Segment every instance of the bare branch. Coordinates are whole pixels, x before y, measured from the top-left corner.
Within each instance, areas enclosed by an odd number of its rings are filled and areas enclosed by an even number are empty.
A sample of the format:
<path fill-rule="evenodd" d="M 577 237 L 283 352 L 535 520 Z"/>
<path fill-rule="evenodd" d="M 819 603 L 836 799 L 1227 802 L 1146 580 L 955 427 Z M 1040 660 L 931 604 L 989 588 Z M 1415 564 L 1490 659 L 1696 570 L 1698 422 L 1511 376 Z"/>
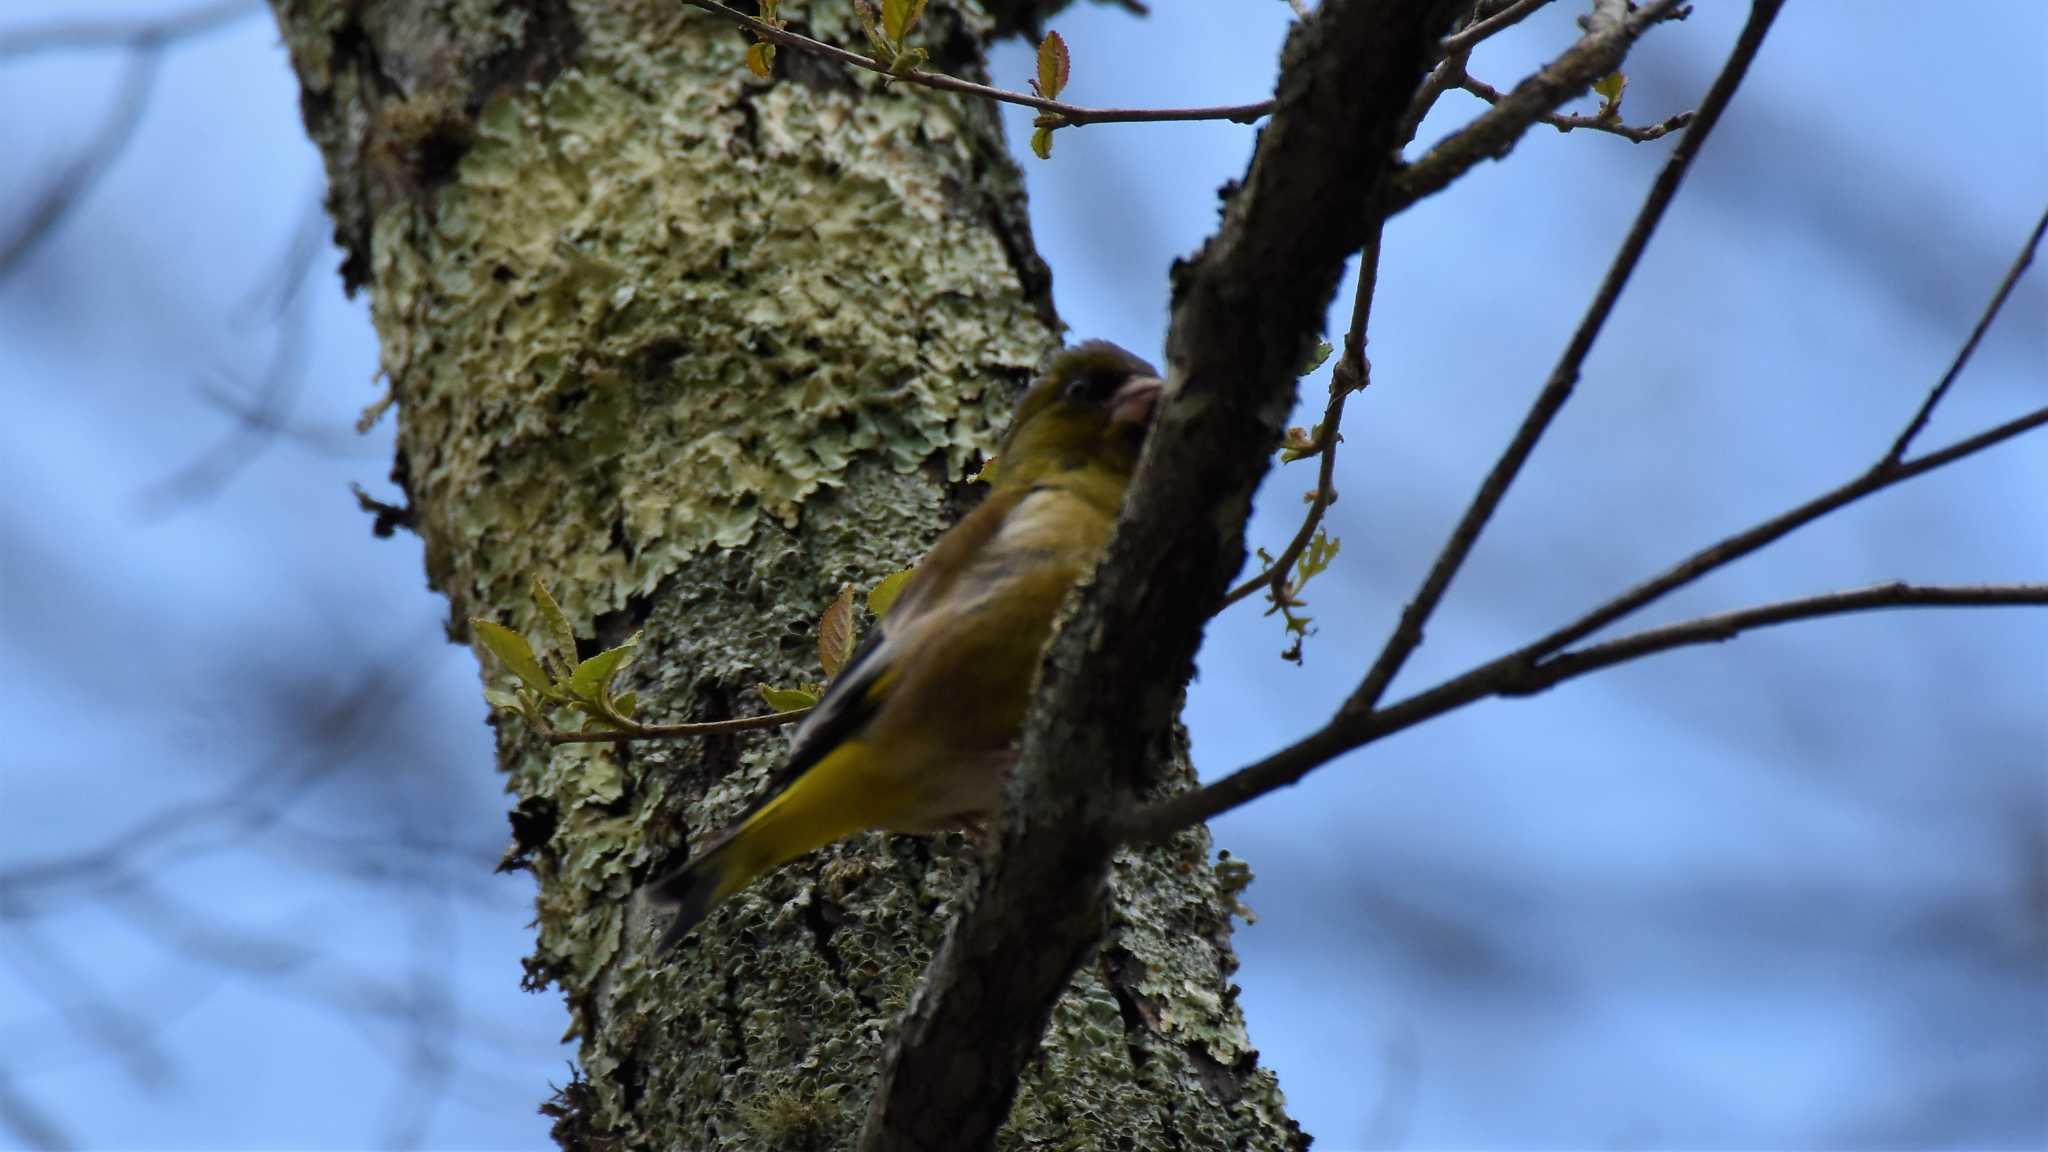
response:
<path fill-rule="evenodd" d="M 1286 603 L 1292 594 L 1287 575 L 1311 543 L 1328 507 L 1335 502 L 1334 471 L 1346 396 L 1369 386 L 1371 369 L 1365 354 L 1366 332 L 1376 288 L 1380 251 L 1381 223 L 1376 219 L 1360 256 L 1359 275 L 1350 322 L 1339 361 L 1333 368 L 1328 401 L 1319 429 L 1315 451 L 1320 455 L 1318 481 L 1302 524 L 1281 554 L 1265 569 L 1227 593 L 1217 611 L 1241 601 L 1264 587 L 1269 587 L 1276 607 Z"/>
<path fill-rule="evenodd" d="M 1638 127 L 1625 124 L 1618 120 L 1595 115 L 1569 114 L 1550 112 L 1543 113 L 1538 120 L 1563 132 L 1584 129 L 1613 135 L 1638 143 L 1654 141 L 1691 124 L 1694 113 L 1686 110 L 1655 124 Z M 1498 89 L 1461 71 L 1455 82 L 1456 86 L 1490 104 L 1497 105 L 1505 98 Z"/>
<path fill-rule="evenodd" d="M 0 281 L 5 278 L 35 246 L 54 231 L 126 149 L 145 110 L 164 46 L 208 32 L 263 9 L 258 0 L 218 0 L 153 19 L 59 21 L 0 33 L 0 62 L 47 51 L 116 47 L 128 49 L 131 57 L 113 108 L 84 150 L 56 176 L 11 235 L 0 239 Z"/>
<path fill-rule="evenodd" d="M 1655 577 L 1534 642 L 1390 706 L 1360 712 L 1343 709 L 1323 727 L 1297 743 L 1205 787 L 1135 813 L 1123 826 L 1124 839 L 1137 843 L 1159 842 L 1183 828 L 1212 818 L 1264 794 L 1292 784 L 1336 756 L 1488 696 L 1525 694 L 1547 686 L 1533 679 L 1556 654 L 1613 622 L 1849 503 L 1983 451 L 2048 424 L 2048 407 L 2042 407 L 1911 461 L 1891 463 L 1882 460 L 1860 476 L 1782 514 L 1711 545 Z M 1609 643 L 1637 643 L 1662 631 L 1656 629 Z M 1608 648 L 1603 645 L 1581 651 L 1576 658 Z M 1775 605 L 1752 612 L 1777 611 Z"/>
<path fill-rule="evenodd" d="M 1423 636 L 1423 629 L 1496 508 L 1575 387 L 1583 363 L 1696 155 L 1735 93 L 1783 0 L 1757 0 L 1745 28 L 1701 107 L 1698 118 L 1669 156 L 1578 328 L 1539 395 L 1467 509 L 1361 685 L 1344 704 L 1341 712 L 1362 715 L 1372 711 Z M 1644 17 L 1659 10 L 1654 6 L 1637 14 Z"/>
<path fill-rule="evenodd" d="M 2006 422 L 1936 452 L 1900 464 L 1879 463 L 1855 479 L 1783 513 L 1705 548 L 1657 577 L 1638 586 L 1517 652 L 1518 658 L 1538 658 L 1555 653 L 1717 569 L 1727 565 L 1858 499 L 1994 446 L 2048 422 L 2048 406 Z"/>
<path fill-rule="evenodd" d="M 1441 50 L 1446 59 L 1467 54 L 1480 43 L 1519 23 L 1554 0 L 1514 0 L 1490 14 L 1484 14 L 1466 27 L 1442 41 Z"/>
<path fill-rule="evenodd" d="M 2019 280 L 2032 262 L 2048 226 L 2048 209 L 2044 209 L 2023 247 L 1947 370 L 1929 393 L 1918 410 L 1883 458 L 1882 464 L 1895 465 L 1901 461 L 1975 351 L 1982 338 L 1996 318 Z"/>
<path fill-rule="evenodd" d="M 1413 98 L 1400 128 L 1397 147 L 1404 150 L 1412 142 L 1422 123 L 1442 95 L 1456 85 L 1469 60 L 1469 50 L 1451 52 L 1436 66 Z"/>
<path fill-rule="evenodd" d="M 625 730 L 550 731 L 544 734 L 545 742 L 552 745 L 679 739 L 776 728 L 798 722 L 810 713 L 810 707 L 756 716 L 667 725 L 647 725 Z"/>
<path fill-rule="evenodd" d="M 145 111 L 159 64 L 159 53 L 154 46 L 136 49 L 132 54 L 113 107 L 87 146 L 48 186 L 12 235 L 0 240 L 0 280 L 4 280 L 39 243 L 54 231 L 126 149 Z"/>
<path fill-rule="evenodd" d="M 1064 126 L 1080 126 L 1088 124 L 1227 120 L 1246 124 L 1272 113 L 1274 105 L 1271 100 L 1246 104 L 1202 107 L 1148 109 L 1126 108 L 1094 108 L 995 87 L 921 69 L 896 72 L 871 57 L 780 28 L 711 0 L 682 0 L 692 6 L 721 17 L 763 40 L 851 67 L 867 70 L 918 86 L 1028 107 L 1061 118 Z"/>
<path fill-rule="evenodd" d="M 1384 210 L 1390 216 L 1441 190 L 1480 161 L 1504 157 L 1531 126 L 1569 100 L 1583 94 L 1595 80 L 1618 69 L 1633 44 L 1653 25 L 1671 16 L 1679 0 L 1658 0 L 1628 14 L 1602 19 L 1614 5 L 1602 4 L 1588 20 L 1588 32 L 1554 62 L 1527 78 L 1475 120 L 1443 140 L 1392 180 Z"/>
<path fill-rule="evenodd" d="M 67 1152 L 78 1145 L 48 1112 L 18 1089 L 7 1069 L 0 1066 L 0 1126 L 21 1141 L 21 1147 L 43 1149 L 47 1152 Z"/>
<path fill-rule="evenodd" d="M 264 9 L 259 0 L 217 0 L 151 19 L 87 19 L 34 25 L 0 34 L 0 60 L 49 51 L 121 47 L 142 50 L 207 33 Z"/>
<path fill-rule="evenodd" d="M 1592 672 L 1681 647 L 1726 641 L 1765 626 L 1863 611 L 1918 607 L 2048 606 L 2048 584 L 1924 586 L 1895 582 L 1762 605 L 1658 627 L 1533 663 L 1511 654 L 1351 724 L 1333 721 L 1297 743 L 1204 788 L 1135 812 L 1122 827 L 1123 839 L 1133 844 L 1162 843 L 1183 828 L 1211 819 L 1266 794 L 1292 784 L 1335 757 L 1484 698 L 1528 696 Z"/>
<path fill-rule="evenodd" d="M 1894 582 L 1771 603 L 1652 628 L 1548 658 L 1536 664 L 1529 675 L 1496 693 L 1500 695 L 1529 695 L 1593 671 L 1681 647 L 1730 641 L 1745 632 L 1768 626 L 1864 611 L 1912 607 L 2048 606 L 2048 583 L 1962 586 L 1928 586 Z"/>

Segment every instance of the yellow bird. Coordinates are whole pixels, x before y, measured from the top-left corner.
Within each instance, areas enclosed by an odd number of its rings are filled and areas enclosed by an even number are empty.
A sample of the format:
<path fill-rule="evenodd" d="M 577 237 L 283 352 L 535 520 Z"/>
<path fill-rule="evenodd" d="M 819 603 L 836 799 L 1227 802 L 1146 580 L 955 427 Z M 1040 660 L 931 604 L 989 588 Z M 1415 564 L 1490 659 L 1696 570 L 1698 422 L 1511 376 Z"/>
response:
<path fill-rule="evenodd" d="M 753 810 L 689 863 L 651 883 L 650 899 L 678 910 L 659 947 L 670 950 L 719 902 L 780 865 L 870 828 L 925 835 L 996 810 L 1043 649 L 1068 591 L 1093 570 L 1109 539 L 1163 384 L 1155 368 L 1113 343 L 1090 341 L 1058 353 L 1024 397 L 998 451 L 992 488 L 980 505 L 935 543 L 880 624 L 872 630 L 798 729 L 782 772 Z"/>

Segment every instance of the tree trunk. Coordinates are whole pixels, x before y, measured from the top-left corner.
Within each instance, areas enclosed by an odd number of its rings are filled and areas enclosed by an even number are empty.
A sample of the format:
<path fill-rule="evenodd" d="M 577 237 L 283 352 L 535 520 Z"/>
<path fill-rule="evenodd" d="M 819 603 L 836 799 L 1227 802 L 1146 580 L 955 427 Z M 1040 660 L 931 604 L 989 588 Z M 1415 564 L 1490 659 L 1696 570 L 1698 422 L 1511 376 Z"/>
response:
<path fill-rule="evenodd" d="M 911 563 L 973 494 L 956 481 L 989 443 L 1056 331 L 1047 276 L 1027 233 L 1022 189 L 990 107 L 782 53 L 770 82 L 747 72 L 741 34 L 676 0 L 275 0 L 310 133 L 324 154 L 346 283 L 368 289 L 400 427 L 395 471 L 458 639 L 474 615 L 535 631 L 528 579 L 547 581 L 590 649 L 644 633 L 633 684 L 647 720 L 671 722 L 760 712 L 753 685 L 817 680 L 816 619 L 844 581 L 862 587 Z M 786 868 L 728 902 L 669 964 L 649 954 L 660 925 L 630 896 L 643 879 L 738 814 L 775 768 L 786 740 L 772 734 L 680 744 L 543 748 L 521 725 L 499 724 L 499 764 L 517 797 L 511 862 L 532 868 L 540 883 L 531 984 L 561 986 L 580 1042 L 581 1075 L 550 1104 L 563 1147 L 804 1149 L 846 1147 L 859 1127 L 883 1042 L 973 875 L 972 838 L 863 837 Z M 1305 1145 L 1248 1042 L 1229 980 L 1234 874 L 1211 867 L 1205 833 L 1118 860 L 1107 938 L 1062 1000 L 999 1144 L 1015 1148 L 1260 1149 Z M 975 76 L 1000 21 L 1027 24 L 1048 3 L 968 4 L 934 6 L 922 30 L 937 69 Z M 783 6 L 798 28 L 835 43 L 862 43 L 850 3 Z"/>

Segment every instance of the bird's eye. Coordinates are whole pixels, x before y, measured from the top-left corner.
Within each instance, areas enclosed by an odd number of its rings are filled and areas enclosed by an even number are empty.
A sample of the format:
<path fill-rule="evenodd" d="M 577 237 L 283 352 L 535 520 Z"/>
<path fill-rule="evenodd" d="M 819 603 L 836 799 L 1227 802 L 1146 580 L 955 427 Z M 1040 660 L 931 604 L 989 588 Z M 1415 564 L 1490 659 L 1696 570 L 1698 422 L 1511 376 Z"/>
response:
<path fill-rule="evenodd" d="M 1116 374 L 1096 372 L 1079 375 L 1065 386 L 1064 396 L 1067 400 L 1081 403 L 1098 404 L 1106 402 L 1122 381 Z"/>

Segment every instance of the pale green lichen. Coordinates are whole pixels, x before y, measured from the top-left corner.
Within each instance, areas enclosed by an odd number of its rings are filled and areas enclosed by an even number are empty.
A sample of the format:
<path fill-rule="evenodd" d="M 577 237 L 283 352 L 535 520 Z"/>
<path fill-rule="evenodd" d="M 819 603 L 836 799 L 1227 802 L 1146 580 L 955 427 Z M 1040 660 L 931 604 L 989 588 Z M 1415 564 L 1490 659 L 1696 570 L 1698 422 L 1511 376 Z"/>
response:
<path fill-rule="evenodd" d="M 1021 298 L 998 240 L 942 187 L 970 176 L 974 162 L 943 100 L 861 97 L 751 80 L 722 34 L 708 47 L 668 44 L 668 84 L 627 84 L 608 74 L 572 68 L 543 90 L 493 104 L 430 220 L 380 220 L 376 272 L 386 369 L 402 387 L 415 492 L 460 482 L 463 501 L 420 503 L 461 509 L 440 537 L 466 542 L 455 602 L 499 602 L 533 570 L 551 571 L 572 616 L 585 619 L 652 592 L 688 556 L 749 541 L 765 522 L 793 526 L 813 493 L 842 485 L 850 462 L 871 455 L 906 473 L 933 462 L 954 475 L 988 445 L 1011 383 L 1029 372 L 1046 343 L 1042 328 L 1020 320 Z M 449 332 L 482 330 L 489 339 L 452 342 Z"/>

